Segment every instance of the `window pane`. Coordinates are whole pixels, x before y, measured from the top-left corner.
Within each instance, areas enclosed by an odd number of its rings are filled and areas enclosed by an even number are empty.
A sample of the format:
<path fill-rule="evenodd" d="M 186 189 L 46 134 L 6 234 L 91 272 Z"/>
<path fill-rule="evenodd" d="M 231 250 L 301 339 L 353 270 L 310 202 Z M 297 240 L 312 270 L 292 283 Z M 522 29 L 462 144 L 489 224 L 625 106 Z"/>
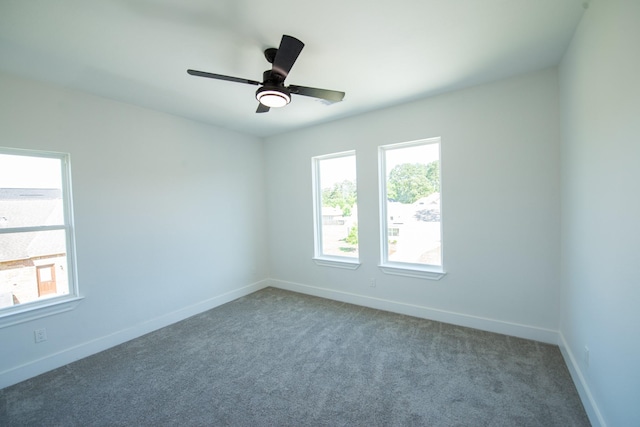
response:
<path fill-rule="evenodd" d="M 24 313 L 40 306 L 49 305 L 49 299 L 56 297 L 56 302 L 65 302 L 78 295 L 75 280 L 71 216 L 69 195 L 70 191 L 68 177 L 69 170 L 68 156 L 60 153 L 20 150 L 0 147 L 0 310 L 20 316 Z M 36 229 L 47 226 L 46 230 Z"/>
<path fill-rule="evenodd" d="M 317 172 L 321 210 L 321 219 L 320 223 L 322 247 L 320 255 L 326 255 L 358 258 L 358 252 L 356 170 L 356 159 L 354 154 L 345 156 L 321 159 L 316 162 L 318 170 Z"/>
<path fill-rule="evenodd" d="M 0 154 L 0 228 L 12 228 L 51 225 L 64 225 L 61 173 L 61 160 L 56 158 L 32 157 Z"/>
<path fill-rule="evenodd" d="M 46 231 L 0 234 L 0 308 L 37 301 L 41 299 L 69 294 L 68 271 L 67 263 L 65 230 L 51 230 Z"/>
<path fill-rule="evenodd" d="M 386 195 L 386 219 L 387 257 L 386 261 L 442 266 L 441 244 L 439 143 L 426 143 L 424 144 L 384 148 L 380 153 L 384 155 Z"/>

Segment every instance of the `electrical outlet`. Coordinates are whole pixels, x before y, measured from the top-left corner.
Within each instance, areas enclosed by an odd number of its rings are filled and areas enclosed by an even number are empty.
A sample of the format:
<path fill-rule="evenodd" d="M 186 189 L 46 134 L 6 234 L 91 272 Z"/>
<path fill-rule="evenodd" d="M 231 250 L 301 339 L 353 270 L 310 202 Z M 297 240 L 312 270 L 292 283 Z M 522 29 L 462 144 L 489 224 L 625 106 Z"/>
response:
<path fill-rule="evenodd" d="M 376 287 L 376 279 L 374 278 L 370 278 L 370 287 Z"/>
<path fill-rule="evenodd" d="M 47 340 L 47 337 L 46 328 L 42 328 L 40 329 L 34 330 L 34 338 L 36 343 L 39 343 Z"/>
<path fill-rule="evenodd" d="M 583 355 L 585 367 L 588 368 L 589 368 L 590 360 L 589 349 L 586 345 L 584 348 L 584 355 Z"/>

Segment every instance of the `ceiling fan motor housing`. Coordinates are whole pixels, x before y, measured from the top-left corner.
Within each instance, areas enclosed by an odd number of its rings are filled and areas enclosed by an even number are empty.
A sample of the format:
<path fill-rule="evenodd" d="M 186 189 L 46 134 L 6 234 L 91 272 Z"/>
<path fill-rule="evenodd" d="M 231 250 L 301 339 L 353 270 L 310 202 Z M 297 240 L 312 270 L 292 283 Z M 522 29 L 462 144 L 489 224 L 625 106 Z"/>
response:
<path fill-rule="evenodd" d="M 267 48 L 264 52 L 265 57 L 268 62 L 272 64 L 273 64 L 274 61 L 277 53 L 278 48 Z"/>

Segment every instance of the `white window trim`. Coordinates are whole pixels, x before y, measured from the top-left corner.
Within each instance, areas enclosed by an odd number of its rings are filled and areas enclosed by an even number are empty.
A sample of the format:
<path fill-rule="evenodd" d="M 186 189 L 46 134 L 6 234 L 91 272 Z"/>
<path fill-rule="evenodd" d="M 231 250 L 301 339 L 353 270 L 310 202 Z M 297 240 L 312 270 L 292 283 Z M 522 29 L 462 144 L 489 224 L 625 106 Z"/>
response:
<path fill-rule="evenodd" d="M 339 257 L 333 258 L 326 255 L 321 258 L 315 257 L 314 256 L 313 260 L 316 264 L 320 266 L 340 268 L 346 269 L 353 270 L 357 269 L 361 264 L 358 260 L 348 261 L 343 258 Z"/>
<path fill-rule="evenodd" d="M 439 137 L 430 138 L 400 143 L 389 144 L 378 147 L 379 177 L 380 251 L 380 264 L 377 266 L 386 274 L 425 279 L 432 280 L 439 280 L 447 274 L 444 268 L 444 252 L 441 245 L 442 265 L 432 265 L 388 261 L 388 230 L 389 226 L 387 220 L 386 155 L 386 151 L 390 150 L 437 143 L 438 144 L 439 158 L 441 160 L 441 138 Z M 444 215 L 441 214 L 440 229 L 440 234 L 443 242 L 443 221 Z M 440 172 L 440 181 L 441 213 L 442 211 L 442 175 Z M 439 164 L 441 169 L 442 163 L 440 160 Z"/>
<path fill-rule="evenodd" d="M 0 329 L 22 323 L 53 315 L 59 314 L 65 312 L 75 309 L 84 298 L 76 296 L 69 298 L 69 296 L 63 296 L 55 298 L 48 299 L 35 306 L 35 303 L 27 304 L 19 310 L 0 314 Z"/>
<path fill-rule="evenodd" d="M 323 254 L 322 227 L 322 191 L 320 187 L 320 170 L 319 165 L 320 161 L 335 158 L 351 156 L 356 156 L 356 150 L 347 151 L 312 157 L 312 184 L 313 206 L 314 242 L 314 253 L 313 260 L 318 266 L 341 268 L 355 270 L 360 266 L 359 255 L 357 258 L 351 257 L 345 257 Z"/>
<path fill-rule="evenodd" d="M 433 280 L 439 280 L 447 274 L 443 269 L 436 266 L 418 264 L 386 262 L 388 263 L 378 265 L 380 269 L 386 274 Z"/>
<path fill-rule="evenodd" d="M 59 159 L 61 163 L 62 191 L 63 195 L 64 225 L 54 226 L 36 226 L 5 229 L 0 229 L 0 233 L 8 233 L 53 230 L 65 230 L 67 266 L 69 293 L 66 295 L 48 298 L 11 307 L 0 310 L 0 329 L 6 327 L 75 309 L 82 299 L 79 293 L 77 276 L 75 242 L 71 185 L 70 155 L 66 153 L 0 147 L 0 154 L 16 155 Z"/>

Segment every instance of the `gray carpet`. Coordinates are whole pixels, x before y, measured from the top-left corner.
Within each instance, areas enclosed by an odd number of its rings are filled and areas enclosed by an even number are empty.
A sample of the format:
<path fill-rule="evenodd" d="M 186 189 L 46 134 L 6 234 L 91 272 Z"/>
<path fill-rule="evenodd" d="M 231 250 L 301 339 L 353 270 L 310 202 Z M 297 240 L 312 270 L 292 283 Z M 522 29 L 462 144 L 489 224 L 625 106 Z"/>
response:
<path fill-rule="evenodd" d="M 551 345 L 409 317 L 275 289 L 268 288 L 108 350 L 0 391 L 0 426 L 226 426 L 589 426 L 588 420 L 558 348 Z"/>

